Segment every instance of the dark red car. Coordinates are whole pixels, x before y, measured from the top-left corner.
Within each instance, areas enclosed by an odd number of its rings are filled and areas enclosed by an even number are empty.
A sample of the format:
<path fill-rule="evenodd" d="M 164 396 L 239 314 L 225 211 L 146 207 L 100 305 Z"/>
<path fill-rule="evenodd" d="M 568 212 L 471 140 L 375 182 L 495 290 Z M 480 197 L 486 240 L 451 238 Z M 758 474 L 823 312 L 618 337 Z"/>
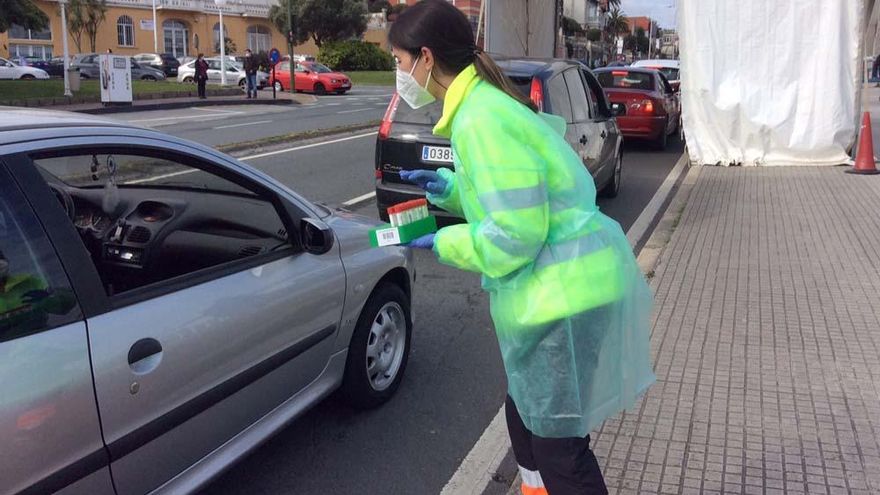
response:
<path fill-rule="evenodd" d="M 668 137 L 678 130 L 680 123 L 680 110 L 679 97 L 663 74 L 657 70 L 628 67 L 595 69 L 594 73 L 604 89 L 614 109 L 619 127 L 624 137 L 642 139 L 653 141 L 658 149 L 662 150 L 666 148 Z"/>

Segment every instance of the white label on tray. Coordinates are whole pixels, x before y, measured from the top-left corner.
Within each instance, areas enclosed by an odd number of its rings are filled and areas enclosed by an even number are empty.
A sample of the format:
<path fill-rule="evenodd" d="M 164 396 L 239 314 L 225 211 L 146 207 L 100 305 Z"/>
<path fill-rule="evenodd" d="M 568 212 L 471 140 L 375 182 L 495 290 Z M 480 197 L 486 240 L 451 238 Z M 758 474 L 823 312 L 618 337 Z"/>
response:
<path fill-rule="evenodd" d="M 386 229 L 381 229 L 376 231 L 377 242 L 380 247 L 385 246 L 400 244 L 400 237 L 399 232 L 397 228 L 390 228 Z"/>

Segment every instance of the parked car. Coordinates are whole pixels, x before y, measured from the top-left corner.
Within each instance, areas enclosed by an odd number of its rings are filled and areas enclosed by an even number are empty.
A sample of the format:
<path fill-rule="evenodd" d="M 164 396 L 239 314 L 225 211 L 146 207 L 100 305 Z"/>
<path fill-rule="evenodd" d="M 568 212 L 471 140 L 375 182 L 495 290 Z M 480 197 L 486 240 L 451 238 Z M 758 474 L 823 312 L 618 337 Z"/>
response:
<path fill-rule="evenodd" d="M 178 69 L 181 64 L 172 54 L 166 53 L 162 54 L 150 53 L 141 53 L 143 54 L 138 54 L 133 57 L 138 64 L 142 66 L 148 66 L 161 71 L 168 77 L 177 76 Z"/>
<path fill-rule="evenodd" d="M 81 79 L 100 79 L 100 54 L 90 53 L 92 54 L 79 54 L 74 57 L 74 62 L 70 66 L 79 69 Z M 144 65 L 140 65 L 133 57 L 129 59 L 132 80 L 157 81 L 166 79 L 165 74 L 160 70 Z"/>
<path fill-rule="evenodd" d="M 295 91 L 300 92 L 313 92 L 317 94 L 335 93 L 341 95 L 352 89 L 351 79 L 346 75 L 332 70 L 324 65 L 314 62 L 298 62 L 295 67 Z M 275 79 L 270 75 L 269 84 L 275 86 L 277 91 L 290 90 L 290 61 L 280 63 L 276 66 Z"/>
<path fill-rule="evenodd" d="M 676 92 L 680 89 L 680 60 L 664 59 L 650 59 L 648 60 L 640 60 L 633 63 L 631 67 L 641 67 L 654 69 L 659 71 L 666 77 L 670 84 Z"/>
<path fill-rule="evenodd" d="M 367 238 L 376 221 L 311 203 L 268 176 L 212 148 L 120 122 L 69 113 L 2 107 L 0 113 L 0 272 L 5 289 L 0 296 L 0 472 L 3 493 L 79 493 L 93 495 L 193 492 L 333 391 L 357 407 L 373 408 L 391 399 L 400 384 L 407 364 L 412 328 L 410 305 L 415 270 L 409 249 L 396 246 L 372 249 Z"/>
<path fill-rule="evenodd" d="M 569 60 L 501 58 L 496 60 L 503 71 L 518 89 L 531 98 L 541 110 L 565 118 L 567 123 L 565 139 L 583 160 L 584 165 L 593 177 L 598 191 L 604 196 L 613 197 L 619 193 L 623 163 L 622 139 L 603 90 L 589 69 L 581 63 Z M 442 113 L 442 102 L 438 101 L 417 110 L 412 109 L 395 94 L 385 114 L 378 132 L 375 161 L 376 177 L 376 197 L 380 217 L 387 221 L 387 207 L 425 195 L 421 190 L 400 178 L 400 170 L 454 168 L 454 157 L 448 140 L 434 135 L 432 130 Z M 432 206 L 433 211 L 440 216 L 451 215 Z"/>
<path fill-rule="evenodd" d="M 44 70 L 39 68 L 28 66 L 23 66 L 4 58 L 0 57 L 0 79 L 19 79 L 24 80 L 45 79 L 49 79 L 49 74 Z"/>
<path fill-rule="evenodd" d="M 31 61 L 30 65 L 43 70 L 47 72 L 50 77 L 64 77 L 64 62 L 62 57 L 54 57 L 48 60 L 36 59 Z"/>
<path fill-rule="evenodd" d="M 242 66 L 227 57 L 226 70 L 226 74 L 227 84 L 236 84 L 244 89 L 246 83 L 246 75 Z M 221 61 L 219 57 L 205 58 L 209 66 L 208 75 L 208 82 L 212 84 L 221 84 Z M 184 83 L 195 83 L 195 60 L 183 65 L 178 69 L 177 81 Z M 257 71 L 257 88 L 261 89 L 269 85 L 269 76 L 266 72 Z"/>
<path fill-rule="evenodd" d="M 312 62 L 316 61 L 316 57 L 312 55 L 295 54 L 294 57 L 295 61 L 300 62 Z M 283 54 L 279 61 L 289 61 L 291 56 Z"/>
<path fill-rule="evenodd" d="M 679 129 L 681 116 L 679 98 L 666 78 L 661 72 L 651 69 L 629 68 L 597 69 L 595 74 L 612 104 L 617 106 L 617 120 L 624 137 L 651 140 L 659 150 L 666 149 L 668 137 Z"/>

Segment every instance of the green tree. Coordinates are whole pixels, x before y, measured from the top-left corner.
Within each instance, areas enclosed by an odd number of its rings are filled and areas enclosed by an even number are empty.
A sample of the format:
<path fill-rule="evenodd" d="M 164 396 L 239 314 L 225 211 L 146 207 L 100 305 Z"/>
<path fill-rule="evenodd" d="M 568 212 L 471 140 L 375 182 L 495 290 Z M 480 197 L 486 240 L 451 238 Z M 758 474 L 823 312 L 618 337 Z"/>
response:
<path fill-rule="evenodd" d="M 616 49 L 617 41 L 620 35 L 629 32 L 629 22 L 625 13 L 618 7 L 615 7 L 611 9 L 606 26 L 606 33 L 610 43 L 612 55 Z"/>
<path fill-rule="evenodd" d="M 589 41 L 596 42 L 600 41 L 602 36 L 602 30 L 598 29 L 593 28 L 593 29 L 588 30 L 586 36 Z"/>
<path fill-rule="evenodd" d="M 2 0 L 0 3 L 0 33 L 6 32 L 13 24 L 20 25 L 27 29 L 36 30 L 41 30 L 46 28 L 49 23 L 49 17 L 30 0 Z"/>
<path fill-rule="evenodd" d="M 311 38 L 319 48 L 326 42 L 343 40 L 360 37 L 366 29 L 366 10 L 363 3 L 358 0 L 279 0 L 278 5 L 274 5 L 270 8 L 269 17 L 278 30 L 286 35 L 290 31 L 287 12 L 288 2 L 292 2 L 291 6 L 294 17 L 294 38 L 297 43 L 302 43 Z"/>
<path fill-rule="evenodd" d="M 563 17 L 562 28 L 563 26 L 563 32 L 565 36 L 572 36 L 581 35 L 585 33 L 585 31 L 581 25 L 574 19 L 569 17 Z"/>
<path fill-rule="evenodd" d="M 99 28 L 105 19 L 108 8 L 105 0 L 70 0 L 67 10 L 68 31 L 73 39 L 78 51 L 82 52 L 82 34 L 85 33 L 88 38 L 91 52 L 96 52 L 96 39 Z"/>
<path fill-rule="evenodd" d="M 640 27 L 636 29 L 635 42 L 636 40 L 636 50 L 641 53 L 647 54 L 650 46 L 650 41 L 648 37 L 644 28 Z"/>
<path fill-rule="evenodd" d="M 372 13 L 378 13 L 385 9 L 387 14 L 392 10 L 392 6 L 388 0 L 376 0 L 369 2 L 368 11 Z"/>

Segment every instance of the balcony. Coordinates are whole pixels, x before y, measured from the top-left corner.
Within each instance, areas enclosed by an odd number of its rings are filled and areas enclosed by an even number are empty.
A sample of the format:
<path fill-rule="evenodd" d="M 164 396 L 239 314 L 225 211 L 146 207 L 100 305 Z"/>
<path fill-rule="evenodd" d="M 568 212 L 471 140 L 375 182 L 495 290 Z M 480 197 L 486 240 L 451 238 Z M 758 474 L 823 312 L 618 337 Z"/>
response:
<path fill-rule="evenodd" d="M 213 0 L 155 0 L 156 8 L 166 10 L 177 10 L 218 14 L 219 9 Z M 241 0 L 231 0 L 222 8 L 224 14 L 235 15 L 246 17 L 268 18 L 270 5 L 266 3 Z M 113 6 L 148 8 L 153 7 L 153 0 L 107 0 L 108 5 Z M 60 0 L 48 0 L 57 2 Z"/>

